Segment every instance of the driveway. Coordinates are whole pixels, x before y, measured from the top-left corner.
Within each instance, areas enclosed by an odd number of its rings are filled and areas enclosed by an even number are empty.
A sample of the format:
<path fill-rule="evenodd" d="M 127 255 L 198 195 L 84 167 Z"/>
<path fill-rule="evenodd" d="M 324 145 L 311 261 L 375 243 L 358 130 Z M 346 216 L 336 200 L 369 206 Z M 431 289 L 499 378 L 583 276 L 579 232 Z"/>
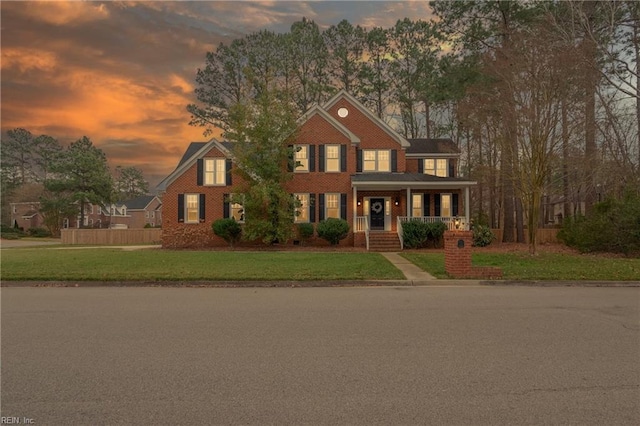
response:
<path fill-rule="evenodd" d="M 35 424 L 59 425 L 128 424 L 341 424 L 358 425 L 387 424 L 500 425 L 529 424 L 640 425 L 640 288 L 425 287 L 399 288 L 2 288 L 2 415 L 32 418 Z"/>

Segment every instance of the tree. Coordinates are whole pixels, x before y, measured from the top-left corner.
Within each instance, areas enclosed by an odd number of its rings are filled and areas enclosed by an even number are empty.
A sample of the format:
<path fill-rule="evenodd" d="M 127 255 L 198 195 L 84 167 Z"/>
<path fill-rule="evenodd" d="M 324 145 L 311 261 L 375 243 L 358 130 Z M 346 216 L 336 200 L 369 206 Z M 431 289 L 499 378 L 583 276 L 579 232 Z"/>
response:
<path fill-rule="evenodd" d="M 339 90 L 342 89 L 359 98 L 360 92 L 360 83 L 358 78 L 363 64 L 362 55 L 365 42 L 365 30 L 359 26 L 354 26 L 346 20 L 342 20 L 338 25 L 334 25 L 325 30 L 323 34 L 325 44 L 329 53 L 327 64 L 332 85 Z"/>
<path fill-rule="evenodd" d="M 286 165 L 291 162 L 292 153 L 286 141 L 294 137 L 297 126 L 294 105 L 284 92 L 273 90 L 264 90 L 255 100 L 237 104 L 230 109 L 230 129 L 224 136 L 235 143 L 232 152 L 236 166 L 234 170 L 242 176 L 247 184 L 234 201 L 242 203 L 245 215 L 244 237 L 249 240 L 261 239 L 266 244 L 288 241 L 293 235 L 293 226 L 296 203 L 292 196 L 284 189 L 284 183 L 292 176 Z"/>
<path fill-rule="evenodd" d="M 115 184 L 114 182 L 115 196 L 117 201 L 124 201 L 148 194 L 148 182 L 144 179 L 143 172 L 139 169 L 133 166 L 125 167 L 117 166 L 115 170 Z"/>
<path fill-rule="evenodd" d="M 70 219 L 77 215 L 78 211 L 78 207 L 71 196 L 66 193 L 60 193 L 56 194 L 50 193 L 40 198 L 40 211 L 44 218 L 44 224 L 53 236 L 59 236 L 62 225 L 64 219 Z"/>
<path fill-rule="evenodd" d="M 18 128 L 7 131 L 7 138 L 3 138 L 2 142 L 2 162 L 3 168 L 14 170 L 13 174 L 17 177 L 16 185 L 25 184 L 32 174 L 32 163 L 34 152 L 34 138 L 30 131 L 23 128 Z"/>
<path fill-rule="evenodd" d="M 392 82 L 390 74 L 390 58 L 389 31 L 380 27 L 375 27 L 366 33 L 366 42 L 364 54 L 368 59 L 361 67 L 359 76 L 361 88 L 364 100 L 364 104 L 373 109 L 380 120 L 384 118 L 385 108 L 388 103 Z"/>
<path fill-rule="evenodd" d="M 62 154 L 51 170 L 57 176 L 47 181 L 45 186 L 56 198 L 61 199 L 67 198 L 76 203 L 81 219 L 80 226 L 84 227 L 85 205 L 89 203 L 96 205 L 104 205 L 111 202 L 113 191 L 113 181 L 107 165 L 107 159 L 103 151 L 94 146 L 88 137 L 84 136 L 82 138 L 72 143 Z"/>

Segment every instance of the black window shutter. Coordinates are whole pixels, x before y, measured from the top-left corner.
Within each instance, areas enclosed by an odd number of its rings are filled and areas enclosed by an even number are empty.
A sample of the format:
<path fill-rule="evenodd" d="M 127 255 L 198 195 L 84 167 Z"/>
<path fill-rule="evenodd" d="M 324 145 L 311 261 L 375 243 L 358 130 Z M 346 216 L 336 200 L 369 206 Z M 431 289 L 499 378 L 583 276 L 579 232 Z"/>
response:
<path fill-rule="evenodd" d="M 230 209 L 229 194 L 223 194 L 223 218 L 225 218 L 225 219 L 230 217 Z"/>
<path fill-rule="evenodd" d="M 340 145 L 340 168 L 341 172 L 346 172 L 347 170 L 347 145 L 342 144 L 344 145 Z"/>
<path fill-rule="evenodd" d="M 316 209 L 316 205 L 315 201 L 316 199 L 316 195 L 314 194 L 310 194 L 309 197 L 309 220 L 312 224 L 313 223 L 317 220 L 315 220 L 316 216 L 315 213 Z"/>
<path fill-rule="evenodd" d="M 347 219 L 347 194 L 343 193 L 340 197 L 340 214 L 342 219 L 345 220 Z"/>
<path fill-rule="evenodd" d="M 184 222 L 184 217 L 185 213 L 184 208 L 184 194 L 178 194 L 178 222 Z"/>
<path fill-rule="evenodd" d="M 391 171 L 393 172 L 397 172 L 397 150 L 392 150 L 391 153 Z"/>
<path fill-rule="evenodd" d="M 197 162 L 197 184 L 198 186 L 202 186 L 203 184 L 203 159 L 198 159 Z"/>
<path fill-rule="evenodd" d="M 455 177 L 455 173 L 454 164 L 452 160 L 448 160 L 448 176 L 451 177 Z"/>
<path fill-rule="evenodd" d="M 205 220 L 205 194 L 199 194 L 199 218 L 200 222 L 204 222 Z"/>
<path fill-rule="evenodd" d="M 309 145 L 309 171 L 311 172 L 315 172 L 315 145 Z"/>
<path fill-rule="evenodd" d="M 424 159 L 418 159 L 418 173 L 424 174 Z"/>
<path fill-rule="evenodd" d="M 320 145 L 318 146 L 319 152 L 319 165 L 318 169 L 320 173 L 325 171 L 325 147 L 324 145 Z"/>
<path fill-rule="evenodd" d="M 320 221 L 324 220 L 325 216 L 325 194 L 318 194 L 319 203 L 319 211 L 318 209 L 319 217 L 319 221 Z"/>
<path fill-rule="evenodd" d="M 226 173 L 226 185 L 230 186 L 231 184 L 232 186 L 232 170 L 233 164 L 232 160 L 228 159 L 227 159 L 225 163 Z"/>
<path fill-rule="evenodd" d="M 295 163 L 296 163 L 295 156 L 295 149 L 293 145 L 288 145 L 289 158 L 288 159 L 287 165 L 287 169 L 290 173 L 294 171 Z"/>
<path fill-rule="evenodd" d="M 459 208 L 459 204 L 458 206 L 459 200 L 459 194 L 452 194 L 452 210 L 453 216 L 458 216 Z"/>
<path fill-rule="evenodd" d="M 440 195 L 439 193 L 434 195 L 434 207 L 435 209 L 434 214 L 436 217 L 440 217 L 441 213 L 441 193 Z"/>
<path fill-rule="evenodd" d="M 356 172 L 362 172 L 363 168 L 363 155 L 362 150 L 358 149 L 356 151 L 357 155 L 357 159 Z"/>
<path fill-rule="evenodd" d="M 423 216 L 431 216 L 430 207 L 430 202 L 431 194 L 427 193 L 423 194 Z"/>

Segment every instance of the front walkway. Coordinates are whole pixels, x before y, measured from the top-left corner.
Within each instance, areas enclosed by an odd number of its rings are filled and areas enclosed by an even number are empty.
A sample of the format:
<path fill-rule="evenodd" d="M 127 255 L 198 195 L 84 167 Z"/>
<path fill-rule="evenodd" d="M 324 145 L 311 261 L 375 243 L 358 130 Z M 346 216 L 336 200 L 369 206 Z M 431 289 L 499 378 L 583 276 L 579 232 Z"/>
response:
<path fill-rule="evenodd" d="M 414 264 L 401 256 L 397 253 L 383 252 L 379 254 L 381 254 L 388 260 L 398 269 L 404 274 L 407 280 L 412 281 L 427 281 L 436 280 L 436 278 L 431 275 Z"/>

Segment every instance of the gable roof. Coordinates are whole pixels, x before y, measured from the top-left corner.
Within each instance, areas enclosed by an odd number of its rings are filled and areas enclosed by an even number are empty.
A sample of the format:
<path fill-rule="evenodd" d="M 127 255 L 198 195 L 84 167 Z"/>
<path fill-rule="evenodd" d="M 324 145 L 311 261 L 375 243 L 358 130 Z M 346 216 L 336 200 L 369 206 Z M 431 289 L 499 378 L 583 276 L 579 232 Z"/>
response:
<path fill-rule="evenodd" d="M 159 183 L 155 188 L 159 191 L 164 191 L 168 186 L 171 183 L 185 171 L 195 163 L 198 158 L 202 156 L 211 149 L 215 147 L 219 149 L 224 155 L 230 158 L 231 155 L 228 149 L 219 141 L 215 137 L 206 142 L 193 142 L 190 144 L 175 170 Z"/>
<path fill-rule="evenodd" d="M 453 140 L 444 138 L 436 139 L 430 139 L 423 138 L 419 139 L 408 139 L 410 146 L 406 151 L 406 155 L 439 154 L 459 154 L 460 152 Z"/>
<path fill-rule="evenodd" d="M 129 210 L 143 210 L 157 197 L 153 195 L 143 195 L 145 196 L 140 196 L 134 199 L 128 200 L 123 203 L 127 208 Z"/>
<path fill-rule="evenodd" d="M 374 114 L 360 102 L 358 100 L 343 89 L 342 89 L 328 101 L 327 101 L 323 107 L 327 111 L 341 99 L 345 99 L 368 118 L 375 123 L 404 148 L 408 148 L 410 145 L 406 139 L 394 130 L 386 123 Z"/>
<path fill-rule="evenodd" d="M 360 138 L 352 132 L 345 126 L 338 121 L 325 110 L 316 105 L 311 108 L 297 120 L 298 124 L 301 125 L 307 121 L 315 115 L 319 115 L 331 124 L 335 128 L 346 136 L 353 144 L 360 143 Z"/>

